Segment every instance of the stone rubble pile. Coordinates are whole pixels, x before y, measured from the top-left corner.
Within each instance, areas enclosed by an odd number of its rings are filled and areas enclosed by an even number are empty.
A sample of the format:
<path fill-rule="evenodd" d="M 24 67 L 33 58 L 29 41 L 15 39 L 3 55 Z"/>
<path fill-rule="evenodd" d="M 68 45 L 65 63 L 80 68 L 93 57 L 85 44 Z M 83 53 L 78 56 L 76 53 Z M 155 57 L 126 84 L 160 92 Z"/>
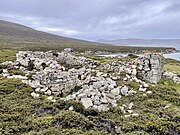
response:
<path fill-rule="evenodd" d="M 180 84 L 180 76 L 178 76 L 178 75 L 174 73 L 169 71 L 165 71 L 163 74 L 163 78 L 168 80 L 172 80 L 174 83 L 179 84 Z"/>
<path fill-rule="evenodd" d="M 92 108 L 96 109 L 100 111 L 105 111 L 109 110 L 108 105 L 112 105 L 113 107 L 117 106 L 116 102 L 121 98 L 121 95 L 127 95 L 136 93 L 135 91 L 131 90 L 129 90 L 127 86 L 117 86 L 116 82 L 109 78 L 105 78 L 101 76 L 102 77 L 92 77 L 90 78 L 90 82 L 87 84 L 83 85 L 82 89 L 81 89 L 77 92 L 67 96 L 67 97 L 64 98 L 64 100 L 74 100 L 82 102 L 85 108 Z"/>
<path fill-rule="evenodd" d="M 125 96 L 132 95 L 137 93 L 137 91 L 130 89 L 125 85 L 117 85 L 117 80 L 119 79 L 122 72 L 125 73 L 125 78 L 122 79 L 125 81 L 134 81 L 140 84 L 139 91 L 144 92 L 147 94 L 151 94 L 151 91 L 147 91 L 149 85 L 142 80 L 148 81 L 153 83 L 157 83 L 161 77 L 163 63 L 161 61 L 157 56 L 151 55 L 146 55 L 141 57 L 134 61 L 129 63 L 125 63 L 116 61 L 107 63 L 104 67 L 105 71 L 101 72 L 96 68 L 99 64 L 99 63 L 93 60 L 84 57 L 74 56 L 74 55 L 62 52 L 52 53 L 54 52 L 37 52 L 27 51 L 25 52 L 21 51 L 16 54 L 17 60 L 14 62 L 5 62 L 1 64 L 12 66 L 25 72 L 26 74 L 31 76 L 31 77 L 16 75 L 10 75 L 6 69 L 4 69 L 2 75 L 9 78 L 17 78 L 21 79 L 23 83 L 29 84 L 29 85 L 36 90 L 30 94 L 34 97 L 39 97 L 39 93 L 43 93 L 49 96 L 48 98 L 54 102 L 53 96 L 59 97 L 63 100 L 75 100 L 81 102 L 85 108 L 91 108 L 96 109 L 100 111 L 105 111 L 109 110 L 109 106 L 117 107 L 117 101 L 120 100 L 121 96 Z M 79 66 L 82 67 L 78 69 L 72 68 L 67 70 L 63 65 Z M 109 76 L 108 72 L 112 72 L 118 76 Z M 73 106 L 69 109 L 72 110 Z"/>

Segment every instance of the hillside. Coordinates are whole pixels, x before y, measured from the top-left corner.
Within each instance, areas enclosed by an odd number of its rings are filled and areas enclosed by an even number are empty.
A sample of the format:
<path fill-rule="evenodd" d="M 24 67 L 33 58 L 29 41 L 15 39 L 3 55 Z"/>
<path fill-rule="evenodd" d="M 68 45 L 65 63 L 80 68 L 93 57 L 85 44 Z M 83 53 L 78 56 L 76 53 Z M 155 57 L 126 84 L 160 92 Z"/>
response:
<path fill-rule="evenodd" d="M 81 40 L 59 36 L 53 34 L 45 33 L 47 32 L 38 31 L 29 27 L 22 25 L 6 21 L 0 20 L 0 35 L 3 37 L 13 37 L 19 39 L 23 39 L 36 42 L 42 41 L 46 42 L 69 43 L 74 42 L 72 43 L 87 44 L 96 44 L 94 43 Z"/>
<path fill-rule="evenodd" d="M 167 49 L 171 49 L 174 50 L 173 48 L 145 47 L 134 47 L 128 46 L 130 47 L 119 46 L 115 46 L 108 44 L 92 42 L 81 40 L 70 38 L 65 37 L 47 33 L 46 32 L 38 31 L 34 29 L 18 24 L 10 22 L 0 20 L 0 48 L 3 49 L 27 50 L 61 50 L 68 47 L 74 48 L 75 50 L 82 51 L 90 50 L 93 51 L 99 51 L 120 52 L 141 52 L 144 50 L 163 52 L 167 50 Z"/>

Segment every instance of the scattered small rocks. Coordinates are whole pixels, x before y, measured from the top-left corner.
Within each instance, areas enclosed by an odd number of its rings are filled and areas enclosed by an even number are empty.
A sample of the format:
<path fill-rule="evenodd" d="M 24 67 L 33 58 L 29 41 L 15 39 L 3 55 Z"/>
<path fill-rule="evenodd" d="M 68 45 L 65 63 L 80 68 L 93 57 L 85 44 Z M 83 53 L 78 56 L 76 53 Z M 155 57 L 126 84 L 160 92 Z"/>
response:
<path fill-rule="evenodd" d="M 128 109 L 132 109 L 134 105 L 132 102 L 128 105 Z"/>
<path fill-rule="evenodd" d="M 147 91 L 146 94 L 152 94 L 152 91 Z"/>
<path fill-rule="evenodd" d="M 7 76 L 7 78 L 17 78 L 22 80 L 26 80 L 29 79 L 25 76 L 17 75 L 13 75 L 11 76 Z"/>
<path fill-rule="evenodd" d="M 90 98 L 81 98 L 81 101 L 82 103 L 85 108 L 86 109 L 92 106 L 93 106 L 92 99 Z"/>
<path fill-rule="evenodd" d="M 131 115 L 131 116 L 136 117 L 140 116 L 139 115 L 138 113 L 134 113 L 132 114 Z"/>
<path fill-rule="evenodd" d="M 73 111 L 74 109 L 73 105 L 72 107 L 71 105 L 68 109 L 68 110 Z"/>
<path fill-rule="evenodd" d="M 180 77 L 177 77 L 179 76 L 175 73 L 169 71 L 165 71 L 163 74 L 163 78 L 167 80 L 171 80 L 176 84 L 180 84 Z"/>
<path fill-rule="evenodd" d="M 128 95 L 128 87 L 126 86 L 124 86 L 121 90 L 122 95 Z"/>
<path fill-rule="evenodd" d="M 141 86 L 140 84 L 139 91 L 145 92 L 147 89 L 148 88 L 144 88 L 142 84 Z"/>
<path fill-rule="evenodd" d="M 34 92 L 32 92 L 31 95 L 33 98 L 38 98 L 40 95 Z"/>

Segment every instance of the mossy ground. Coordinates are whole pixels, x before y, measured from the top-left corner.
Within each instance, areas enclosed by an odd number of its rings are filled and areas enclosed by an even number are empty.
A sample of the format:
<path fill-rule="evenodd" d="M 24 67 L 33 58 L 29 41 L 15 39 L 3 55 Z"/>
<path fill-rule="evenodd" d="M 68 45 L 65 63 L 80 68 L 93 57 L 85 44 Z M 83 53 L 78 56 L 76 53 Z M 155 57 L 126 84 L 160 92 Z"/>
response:
<path fill-rule="evenodd" d="M 14 61 L 16 58 L 16 51 L 3 49 L 4 50 L 0 50 L 0 63 L 1 63 L 5 61 Z"/>
<path fill-rule="evenodd" d="M 150 86 L 149 90 L 153 93 L 144 97 L 143 92 L 139 92 L 135 95 L 122 97 L 118 102 L 118 107 L 112 108 L 107 112 L 98 113 L 96 110 L 86 109 L 80 103 L 73 101 L 62 101 L 57 98 L 55 103 L 49 101 L 45 95 L 42 95 L 38 98 L 33 98 L 30 93 L 34 91 L 29 85 L 23 84 L 20 80 L 16 79 L 8 79 L 0 76 L 0 134 L 5 135 L 21 135 L 19 134 L 28 135 L 60 135 L 58 134 L 67 135 L 106 135 L 115 133 L 115 126 L 117 126 L 120 134 L 127 135 L 149 135 L 171 135 L 180 134 L 180 93 L 179 95 L 180 87 L 178 84 L 176 85 L 169 81 L 161 80 L 158 85 L 154 87 Z M 125 117 L 120 108 L 124 104 L 129 104 L 130 102 L 134 103 L 133 111 L 140 114 L 138 117 Z M 5 57 L 2 53 L 2 61 L 13 60 L 15 55 L 9 56 L 12 58 Z M 134 82 L 127 85 L 135 90 L 137 90 L 138 85 Z M 67 109 L 71 106 L 74 106 L 74 111 L 70 111 Z"/>
<path fill-rule="evenodd" d="M 12 67 L 14 66 L 0 65 L 0 73 L 3 72 L 3 69 L 7 69 L 7 71 L 8 71 L 10 75 L 20 75 L 25 76 L 25 73 L 19 69 Z"/>

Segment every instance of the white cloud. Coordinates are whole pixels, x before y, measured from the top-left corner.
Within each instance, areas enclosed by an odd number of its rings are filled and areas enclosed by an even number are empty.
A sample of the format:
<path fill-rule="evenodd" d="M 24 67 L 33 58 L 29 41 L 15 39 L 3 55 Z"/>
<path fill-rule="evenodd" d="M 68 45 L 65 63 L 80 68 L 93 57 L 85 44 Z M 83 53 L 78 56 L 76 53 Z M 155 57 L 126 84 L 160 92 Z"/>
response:
<path fill-rule="evenodd" d="M 171 37 L 178 38 L 179 34 L 180 27 L 179 22 L 180 24 L 180 0 L 92 0 L 76 0 L 76 2 L 73 0 L 43 0 L 45 1 L 37 0 L 0 0 L 0 19 L 4 19 L 26 25 L 33 28 L 60 35 L 86 39 L 91 40 L 95 40 L 101 38 L 129 38 L 133 37 L 146 38 L 166 38 Z"/>
<path fill-rule="evenodd" d="M 56 34 L 58 34 L 66 36 L 76 36 L 81 34 L 83 33 L 75 30 L 73 30 L 61 28 L 46 27 L 39 27 L 41 28 L 36 28 L 39 30 L 48 32 Z"/>
<path fill-rule="evenodd" d="M 119 22 L 120 21 L 120 17 L 118 16 L 110 16 L 108 17 L 104 20 L 105 25 L 106 24 L 115 24 Z"/>

